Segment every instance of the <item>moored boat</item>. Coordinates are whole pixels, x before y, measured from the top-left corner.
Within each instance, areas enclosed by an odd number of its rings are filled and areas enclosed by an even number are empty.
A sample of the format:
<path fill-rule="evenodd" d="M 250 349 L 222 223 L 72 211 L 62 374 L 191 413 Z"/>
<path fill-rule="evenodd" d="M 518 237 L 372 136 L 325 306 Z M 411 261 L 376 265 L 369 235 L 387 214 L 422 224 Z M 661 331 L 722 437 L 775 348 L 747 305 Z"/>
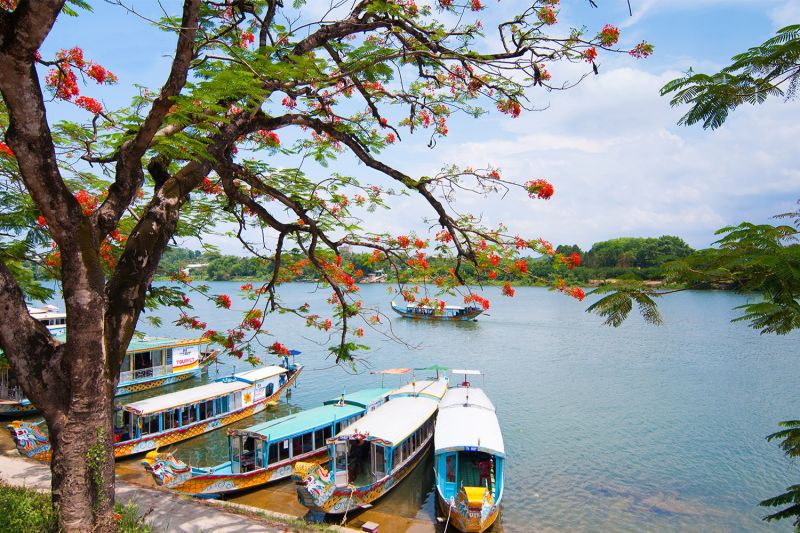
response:
<path fill-rule="evenodd" d="M 400 307 L 392 300 L 391 305 L 393 310 L 405 318 L 420 320 L 447 321 L 464 321 L 473 320 L 484 311 L 482 308 L 471 306 L 442 306 L 442 307 L 426 305 L 408 305 L 405 307 Z"/>
<path fill-rule="evenodd" d="M 291 476 L 294 471 L 294 464 L 299 461 L 318 463 L 327 456 L 327 441 L 342 428 L 348 425 L 383 403 L 391 389 L 376 388 L 364 390 L 325 402 L 323 406 L 272 420 L 241 430 L 228 430 L 229 458 L 227 462 L 208 468 L 191 467 L 180 460 L 172 452 L 164 453 L 153 451 L 148 453 L 142 463 L 155 479 L 157 484 L 184 493 L 200 497 L 214 497 L 224 494 L 254 487 Z"/>
<path fill-rule="evenodd" d="M 433 437 L 434 422 L 439 402 L 447 389 L 447 379 L 413 382 L 390 393 L 385 403 L 336 434 L 328 443 L 327 465 L 297 462 L 293 477 L 300 502 L 313 511 L 334 514 L 342 514 L 354 509 L 370 507 L 371 503 L 388 492 L 418 465 Z"/>
<path fill-rule="evenodd" d="M 146 452 L 168 444 L 173 444 L 214 430 L 263 411 L 270 402 L 276 401 L 291 384 L 302 370 L 302 366 L 293 364 L 288 367 L 268 366 L 217 379 L 215 382 L 123 405 L 115 409 L 114 456 L 121 457 Z M 21 454 L 38 460 L 49 461 L 51 453 L 50 444 L 39 425 L 14 420 L 8 427 Z"/>
<path fill-rule="evenodd" d="M 483 532 L 494 523 L 499 513 L 503 493 L 505 456 L 503 439 L 493 404 L 481 389 L 471 387 L 466 381 L 462 386 L 449 389 L 440 403 L 435 429 L 434 445 L 435 453 L 434 466 L 439 507 L 447 522 L 463 532 Z"/>
<path fill-rule="evenodd" d="M 203 368 L 215 360 L 218 352 L 214 350 L 203 350 L 201 346 L 208 342 L 205 338 L 187 339 L 176 339 L 164 337 L 144 337 L 131 341 L 121 366 L 120 378 L 116 391 L 117 396 L 128 394 L 177 383 L 198 376 Z M 9 367 L 4 361 L 0 349 L 0 415 L 34 414 L 37 410 L 25 396 Z M 64 331 L 55 337 L 61 341 L 65 340 Z"/>

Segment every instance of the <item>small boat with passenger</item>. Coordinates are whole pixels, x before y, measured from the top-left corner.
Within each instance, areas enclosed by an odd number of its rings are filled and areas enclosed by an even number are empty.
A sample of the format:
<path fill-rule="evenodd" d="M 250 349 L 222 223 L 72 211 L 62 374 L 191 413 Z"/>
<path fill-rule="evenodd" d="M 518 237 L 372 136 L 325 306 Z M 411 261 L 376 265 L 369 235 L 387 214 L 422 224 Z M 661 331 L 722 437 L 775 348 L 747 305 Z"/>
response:
<path fill-rule="evenodd" d="M 195 377 L 207 366 L 216 359 L 219 351 L 203 349 L 202 345 L 208 342 L 206 338 L 184 339 L 145 336 L 131 341 L 121 366 L 120 378 L 116 391 L 117 396 L 133 393 L 173 384 Z M 34 414 L 37 410 L 25 396 L 0 349 L 0 415 Z M 62 342 L 66 339 L 65 332 L 61 331 L 54 337 Z M 35 318 L 38 314 L 32 312 Z"/>
<path fill-rule="evenodd" d="M 460 306 L 448 305 L 442 306 L 420 305 L 407 305 L 403 307 L 398 306 L 393 299 L 391 306 L 394 311 L 405 318 L 420 320 L 447 321 L 465 321 L 474 320 L 478 316 L 484 312 L 484 309 L 476 306 Z"/>
<path fill-rule="evenodd" d="M 314 512 L 341 514 L 352 510 L 370 507 L 372 502 L 386 494 L 417 466 L 433 437 L 434 422 L 440 400 L 447 390 L 447 379 L 415 381 L 389 393 L 386 402 L 342 430 L 329 440 L 327 463 L 319 464 L 300 462 L 296 463 L 293 477 L 300 502 Z"/>
<path fill-rule="evenodd" d="M 302 369 L 302 365 L 290 364 L 286 366 L 267 366 L 219 378 L 215 382 L 118 406 L 115 411 L 114 436 L 114 456 L 121 457 L 146 452 L 168 444 L 173 444 L 214 430 L 263 411 L 269 403 L 277 401 L 295 380 Z M 49 461 L 51 456 L 50 443 L 38 424 L 15 421 L 8 425 L 20 454 L 38 460 Z"/>
<path fill-rule="evenodd" d="M 499 513 L 504 485 L 504 466 L 505 460 L 504 443 L 494 406 L 482 389 L 473 387 L 465 380 L 461 386 L 450 388 L 440 402 L 435 429 L 434 445 L 435 453 L 434 465 L 439 506 L 446 522 L 463 532 L 483 532 L 494 523 Z M 453 370 L 454 374 L 479 374 L 479 371 Z"/>
<path fill-rule="evenodd" d="M 229 460 L 216 466 L 207 468 L 189 466 L 176 457 L 172 452 L 165 453 L 154 451 L 148 453 L 142 463 L 155 479 L 157 484 L 187 494 L 199 497 L 215 497 L 235 491 L 251 488 L 291 476 L 298 461 L 311 462 L 317 464 L 327 456 L 328 440 L 342 429 L 382 404 L 391 390 L 387 388 L 372 388 L 349 394 L 327 401 L 321 406 L 255 425 L 244 430 L 228 430 Z"/>

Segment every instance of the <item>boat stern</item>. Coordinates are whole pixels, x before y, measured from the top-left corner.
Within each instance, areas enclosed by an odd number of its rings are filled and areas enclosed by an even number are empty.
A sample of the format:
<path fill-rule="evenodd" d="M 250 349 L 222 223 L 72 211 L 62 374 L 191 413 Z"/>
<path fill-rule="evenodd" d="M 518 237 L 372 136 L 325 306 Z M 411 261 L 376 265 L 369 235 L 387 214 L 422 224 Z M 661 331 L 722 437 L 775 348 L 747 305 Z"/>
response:
<path fill-rule="evenodd" d="M 175 457 L 173 452 L 162 453 L 155 450 L 147 453 L 141 463 L 145 468 L 153 477 L 157 485 L 172 488 L 190 478 L 192 474 L 190 466 Z"/>
<path fill-rule="evenodd" d="M 47 436 L 37 424 L 21 421 L 13 421 L 7 427 L 11 434 L 19 453 L 23 456 L 42 461 L 49 461 L 51 457 L 51 445 Z"/>

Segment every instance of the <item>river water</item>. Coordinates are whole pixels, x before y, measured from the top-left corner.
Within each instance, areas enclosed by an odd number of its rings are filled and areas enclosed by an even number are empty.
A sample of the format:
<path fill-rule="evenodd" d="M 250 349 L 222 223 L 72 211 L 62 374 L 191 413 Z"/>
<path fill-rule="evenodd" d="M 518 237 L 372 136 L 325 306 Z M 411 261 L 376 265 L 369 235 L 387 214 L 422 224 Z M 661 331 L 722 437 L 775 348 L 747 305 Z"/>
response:
<path fill-rule="evenodd" d="M 666 324 L 660 327 L 647 326 L 636 316 L 617 329 L 604 327 L 598 317 L 584 313 L 586 305 L 542 288 L 518 288 L 514 299 L 501 297 L 497 288 L 489 288 L 483 293 L 493 301 L 490 311 L 472 323 L 434 323 L 392 318 L 392 330 L 405 344 L 365 328 L 366 362 L 371 368 L 443 366 L 482 369 L 482 385 L 497 408 L 507 451 L 507 478 L 502 514 L 493 531 L 593 532 L 624 531 L 789 531 L 790 523 L 768 525 L 760 519 L 767 511 L 756 504 L 798 481 L 798 469 L 763 437 L 777 428 L 776 422 L 800 416 L 800 397 L 797 392 L 800 335 L 763 336 L 741 324 L 729 323 L 747 297 L 724 292 L 684 292 L 665 297 L 660 305 Z M 240 428 L 297 410 L 312 407 L 343 392 L 379 385 L 381 380 L 361 364 L 356 374 L 332 365 L 326 349 L 327 334 L 304 328 L 301 320 L 286 314 L 266 317 L 265 326 L 277 340 L 304 352 L 296 359 L 306 367 L 290 397 L 266 413 L 237 424 Z M 434 531 L 436 510 L 431 458 L 369 511 L 351 517 L 351 526 L 371 519 L 382 524 L 382 531 Z M 228 459 L 224 429 L 177 445 L 178 457 L 195 466 L 214 465 Z M 234 501 L 302 515 L 289 481 L 234 497 Z M 312 312 L 325 316 L 330 291 L 299 283 L 285 285 L 281 292 L 286 303 L 312 303 Z M 218 331 L 233 326 L 241 316 L 192 297 L 198 316 Z M 365 303 L 391 315 L 386 285 L 365 285 L 360 292 Z M 170 324 L 175 311 L 158 310 L 166 324 L 157 330 L 140 321 L 142 331 L 185 337 L 192 333 Z M 246 301 L 236 297 L 240 283 L 209 283 L 212 294 L 227 293 L 234 298 L 233 309 L 245 309 Z M 150 483 L 136 460 L 125 460 L 118 467 L 120 477 Z M 211 367 L 210 376 L 231 371 L 231 366 Z M 400 383 L 397 377 L 385 377 L 387 387 Z M 198 385 L 197 379 L 179 387 Z M 227 361 L 242 369 L 244 363 Z"/>

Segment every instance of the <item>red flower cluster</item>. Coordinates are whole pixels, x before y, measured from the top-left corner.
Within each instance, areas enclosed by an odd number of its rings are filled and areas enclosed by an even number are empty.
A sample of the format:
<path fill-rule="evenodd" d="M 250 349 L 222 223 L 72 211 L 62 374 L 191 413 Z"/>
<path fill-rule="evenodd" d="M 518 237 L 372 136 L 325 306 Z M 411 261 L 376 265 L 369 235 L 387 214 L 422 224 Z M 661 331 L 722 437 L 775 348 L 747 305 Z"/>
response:
<path fill-rule="evenodd" d="M 269 349 L 271 353 L 278 355 L 291 355 L 287 347 L 279 342 L 276 342 L 271 345 Z"/>
<path fill-rule="evenodd" d="M 537 14 L 538 19 L 543 23 L 547 25 L 552 25 L 557 23 L 556 13 L 553 7 L 548 5 L 540 9 Z"/>
<path fill-rule="evenodd" d="M 488 310 L 490 308 L 490 304 L 489 300 L 480 296 L 476 294 L 471 294 L 464 297 L 464 303 L 467 304 L 474 302 L 480 305 L 484 310 Z"/>
<path fill-rule="evenodd" d="M 584 300 L 585 294 L 582 288 L 576 287 L 568 287 L 565 280 L 559 279 L 556 285 L 557 290 L 580 301 Z"/>
<path fill-rule="evenodd" d="M 42 227 L 48 226 L 45 218 L 43 215 L 39 215 L 38 219 L 37 220 L 37 224 Z"/>
<path fill-rule="evenodd" d="M 527 263 L 525 260 L 521 259 L 516 261 L 515 262 L 515 268 L 520 271 L 519 272 L 523 273 L 527 273 L 528 272 L 528 268 Z"/>
<path fill-rule="evenodd" d="M 517 250 L 525 249 L 528 245 L 526 241 L 517 235 L 515 238 L 515 246 Z"/>
<path fill-rule="evenodd" d="M 538 241 L 542 248 L 542 252 L 548 255 L 555 255 L 556 252 L 555 249 L 551 243 L 545 240 L 540 238 Z"/>
<path fill-rule="evenodd" d="M 452 235 L 448 230 L 444 229 L 436 233 L 435 238 L 438 241 L 443 243 L 447 243 L 451 241 L 452 241 Z"/>
<path fill-rule="evenodd" d="M 564 264 L 568 266 L 571 271 L 573 269 L 581 264 L 581 256 L 576 252 L 574 252 L 568 256 L 564 256 L 560 259 Z"/>
<path fill-rule="evenodd" d="M 480 0 L 471 0 L 471 10 L 474 11 L 478 11 L 482 9 L 483 7 Z"/>
<path fill-rule="evenodd" d="M 240 286 L 240 290 L 244 292 L 249 292 L 253 290 L 254 289 L 253 284 L 248 282 Z"/>
<path fill-rule="evenodd" d="M 602 44 L 606 46 L 611 46 L 615 44 L 619 41 L 620 31 L 617 27 L 610 24 L 606 24 L 599 34 L 598 36 Z"/>
<path fill-rule="evenodd" d="M 287 96 L 282 99 L 282 105 L 290 109 L 294 109 L 297 105 L 297 101 L 293 98 L 289 96 Z"/>
<path fill-rule="evenodd" d="M 262 130 L 258 130 L 257 133 L 267 145 L 275 147 L 280 145 L 280 140 L 278 136 L 275 132 L 271 131 Z"/>
<path fill-rule="evenodd" d="M 632 57 L 639 59 L 645 58 L 653 54 L 654 49 L 653 45 L 646 42 L 642 41 L 633 48 L 629 53 Z"/>
<path fill-rule="evenodd" d="M 425 257 L 425 255 L 421 252 L 417 252 L 416 258 L 410 259 L 405 263 L 414 268 L 420 268 L 426 271 L 430 266 Z"/>
<path fill-rule="evenodd" d="M 14 157 L 14 153 L 13 152 L 6 144 L 1 141 L 0 142 L 0 155 L 2 155 L 8 157 Z"/>
<path fill-rule="evenodd" d="M 98 204 L 98 198 L 90 194 L 84 190 L 79 190 L 75 195 L 76 199 L 80 205 L 85 216 L 91 215 L 96 208 Z"/>
<path fill-rule="evenodd" d="M 488 278 L 492 280 L 496 279 L 498 274 L 497 273 L 496 271 L 492 270 L 490 270 L 487 275 Z"/>
<path fill-rule="evenodd" d="M 502 293 L 504 296 L 513 297 L 515 293 L 515 290 L 511 287 L 509 282 L 507 282 L 503 285 L 502 289 Z"/>
<path fill-rule="evenodd" d="M 596 49 L 595 47 L 591 47 L 587 49 L 586 49 L 583 54 L 584 60 L 587 62 L 592 62 L 596 59 L 598 54 Z"/>
<path fill-rule="evenodd" d="M 524 184 L 525 191 L 526 190 L 531 198 L 538 198 L 546 200 L 550 199 L 554 193 L 554 186 L 544 179 L 538 179 L 536 180 L 529 181 Z"/>
<path fill-rule="evenodd" d="M 70 101 L 80 93 L 77 83 L 77 77 L 73 69 L 77 69 L 99 84 L 111 84 L 117 82 L 117 77 L 112 73 L 100 65 L 84 59 L 82 49 L 76 47 L 69 50 L 61 49 L 56 55 L 58 63 L 56 67 L 51 68 L 45 78 L 45 82 L 54 93 L 56 98 Z M 96 100 L 89 98 L 74 102 L 81 107 L 97 114 L 103 110 Z"/>
<path fill-rule="evenodd" d="M 397 237 L 397 242 L 399 246 L 403 248 L 407 248 L 411 243 L 411 242 L 410 238 L 404 235 L 401 235 Z"/>
<path fill-rule="evenodd" d="M 96 115 L 102 113 L 103 109 L 102 105 L 98 101 L 93 98 L 82 96 L 75 99 L 75 104 L 84 109 Z"/>
<path fill-rule="evenodd" d="M 511 99 L 501 100 L 497 102 L 497 108 L 500 112 L 511 115 L 513 119 L 520 116 L 521 112 L 521 106 L 519 102 Z"/>
<path fill-rule="evenodd" d="M 230 309 L 232 304 L 231 299 L 227 294 L 221 294 L 215 297 L 215 302 L 217 306 L 223 308 Z"/>
<path fill-rule="evenodd" d="M 423 249 L 427 247 L 427 243 L 419 238 L 415 238 L 414 245 L 415 248 L 419 249 Z"/>
<path fill-rule="evenodd" d="M 394 133 L 390 132 L 385 136 L 385 140 L 386 144 L 391 144 L 395 143 L 396 139 L 396 137 Z"/>
<path fill-rule="evenodd" d="M 254 43 L 254 34 L 249 31 L 243 31 L 240 38 L 239 45 L 242 48 L 247 48 L 248 45 Z"/>
<path fill-rule="evenodd" d="M 360 327 L 356 330 L 355 335 L 358 337 L 363 337 L 364 335 L 364 331 L 362 327 Z"/>

